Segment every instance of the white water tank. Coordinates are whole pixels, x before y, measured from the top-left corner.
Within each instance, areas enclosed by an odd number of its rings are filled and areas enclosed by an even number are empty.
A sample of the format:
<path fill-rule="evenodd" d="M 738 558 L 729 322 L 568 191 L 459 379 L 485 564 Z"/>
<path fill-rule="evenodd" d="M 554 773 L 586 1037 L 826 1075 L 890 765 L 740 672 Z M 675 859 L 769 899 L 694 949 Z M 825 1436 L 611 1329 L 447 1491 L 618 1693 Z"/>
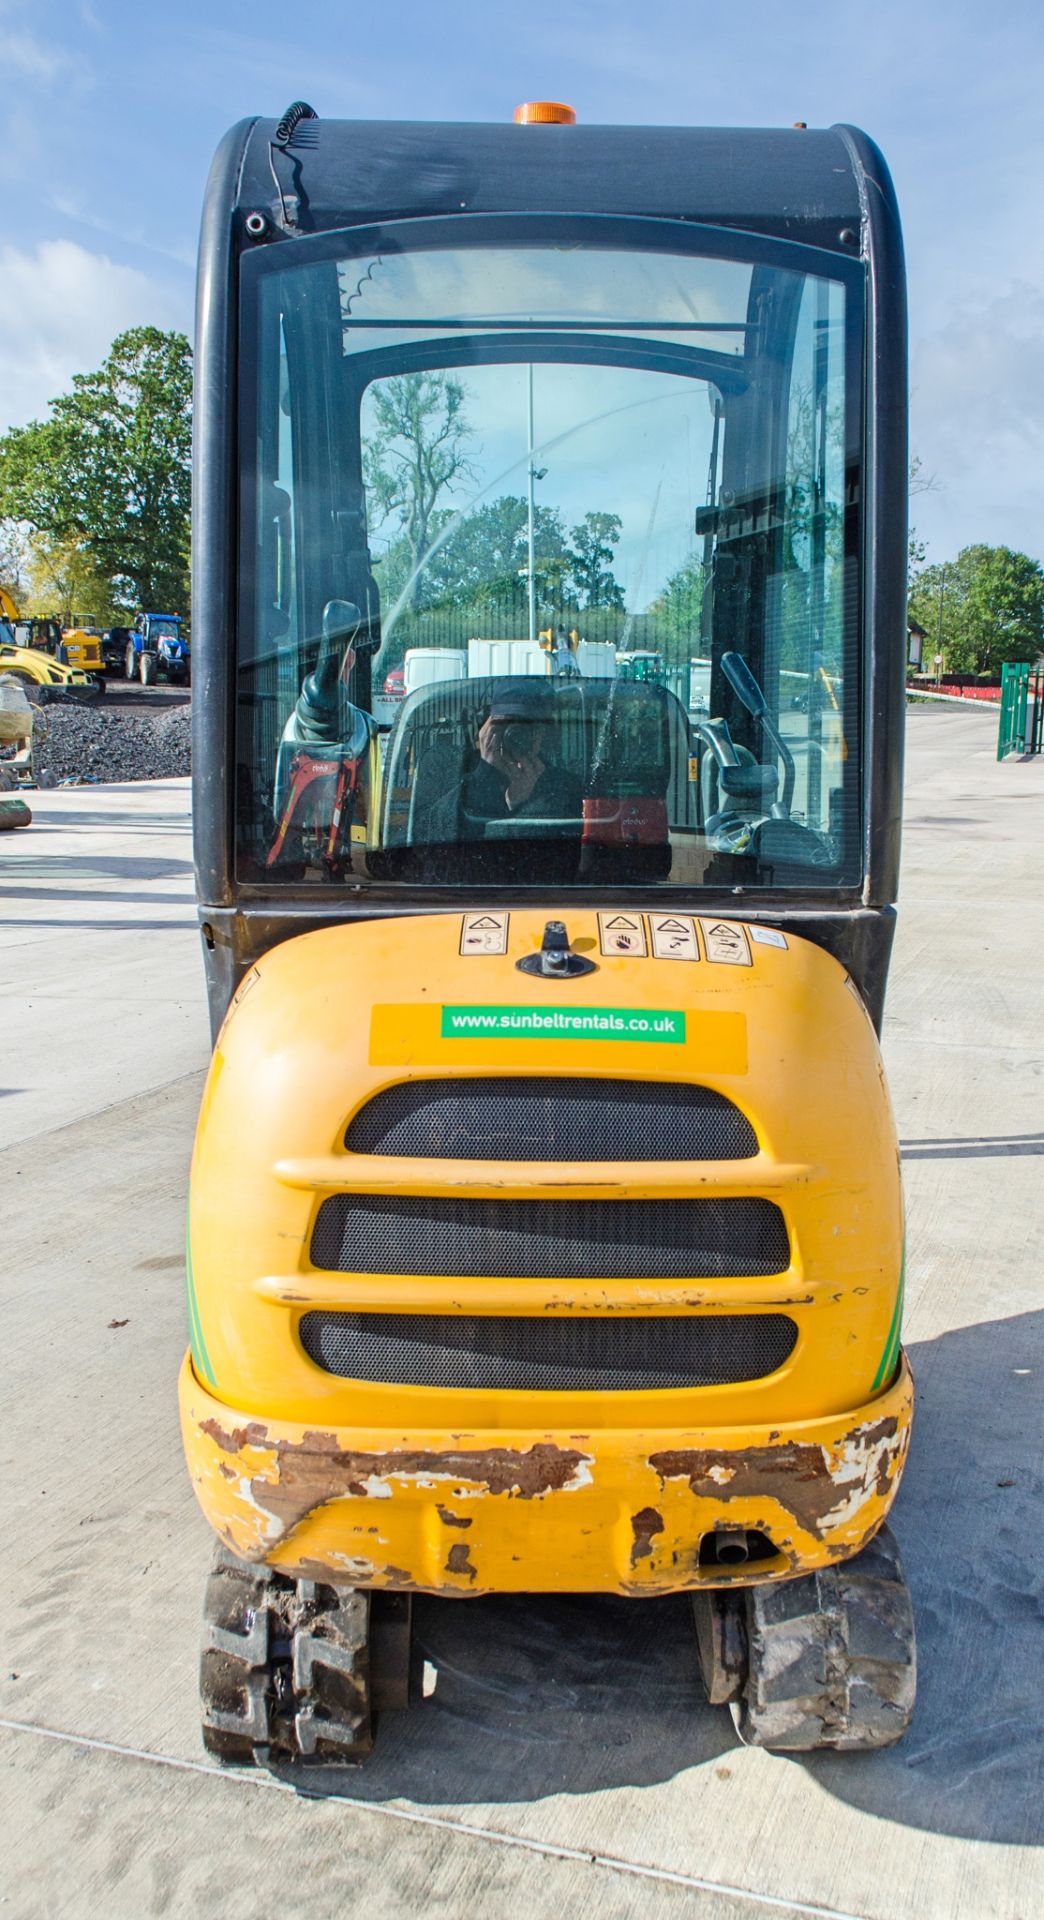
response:
<path fill-rule="evenodd" d="M 404 684 L 407 695 L 420 687 L 446 680 L 458 681 L 465 679 L 466 667 L 466 655 L 462 649 L 439 648 L 409 648 L 404 655 Z"/>
<path fill-rule="evenodd" d="M 517 676 L 529 675 L 546 676 L 548 671 L 548 656 L 535 641 L 524 639 L 508 639 L 496 640 L 473 638 L 468 643 L 468 676 L 474 678 L 508 675 Z"/>
<path fill-rule="evenodd" d="M 689 690 L 688 703 L 690 712 L 695 713 L 709 712 L 712 663 L 710 659 L 699 657 L 692 657 L 689 664 Z"/>
<path fill-rule="evenodd" d="M 583 678 L 615 678 L 617 670 L 615 646 L 611 643 L 588 641 L 581 639 L 576 647 L 575 656 L 576 665 Z"/>

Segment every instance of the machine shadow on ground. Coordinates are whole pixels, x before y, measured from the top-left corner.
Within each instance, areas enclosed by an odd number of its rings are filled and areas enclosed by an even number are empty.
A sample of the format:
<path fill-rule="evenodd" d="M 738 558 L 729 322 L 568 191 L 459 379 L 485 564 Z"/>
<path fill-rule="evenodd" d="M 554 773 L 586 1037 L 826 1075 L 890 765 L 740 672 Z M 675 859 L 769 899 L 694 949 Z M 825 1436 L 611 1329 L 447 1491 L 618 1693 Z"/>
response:
<path fill-rule="evenodd" d="M 876 1754 L 796 1756 L 778 1763 L 804 1766 L 828 1793 L 884 1819 L 953 1836 L 1019 1844 L 1044 1841 L 1044 1731 L 1040 1711 L 1040 1675 L 1044 1665 L 1044 1580 L 1039 1549 L 1044 1311 L 960 1329 L 909 1349 L 919 1393 L 911 1460 L 894 1518 L 914 1597 L 919 1639 L 919 1700 L 913 1728 L 899 1747 Z M 316 1771 L 299 1784 L 307 1794 L 445 1805 L 508 1803 L 667 1781 L 696 1766 L 728 1767 L 739 1751 L 727 1709 L 710 1709 L 700 1688 L 688 1604 L 684 1597 L 639 1602 L 608 1598 L 517 1596 L 454 1602 L 419 1598 L 415 1611 L 416 1653 L 438 1674 L 434 1695 L 403 1714 L 385 1716 L 374 1756 L 364 1769 Z"/>

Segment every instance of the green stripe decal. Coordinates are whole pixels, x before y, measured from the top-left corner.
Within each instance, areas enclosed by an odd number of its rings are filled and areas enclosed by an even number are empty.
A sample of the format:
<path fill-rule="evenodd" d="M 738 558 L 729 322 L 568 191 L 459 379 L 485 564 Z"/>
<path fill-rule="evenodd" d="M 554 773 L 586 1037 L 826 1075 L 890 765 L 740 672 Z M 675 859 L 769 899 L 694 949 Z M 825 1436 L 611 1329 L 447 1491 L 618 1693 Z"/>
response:
<path fill-rule="evenodd" d="M 898 1357 L 905 1287 L 905 1244 L 895 1304 L 883 1355 L 871 1388 L 873 1392 L 892 1377 Z"/>
<path fill-rule="evenodd" d="M 197 1372 L 201 1372 L 211 1386 L 216 1386 L 216 1380 L 210 1363 L 202 1330 L 194 1283 L 190 1236 L 186 1220 L 186 1278 L 189 1331 L 192 1356 Z"/>

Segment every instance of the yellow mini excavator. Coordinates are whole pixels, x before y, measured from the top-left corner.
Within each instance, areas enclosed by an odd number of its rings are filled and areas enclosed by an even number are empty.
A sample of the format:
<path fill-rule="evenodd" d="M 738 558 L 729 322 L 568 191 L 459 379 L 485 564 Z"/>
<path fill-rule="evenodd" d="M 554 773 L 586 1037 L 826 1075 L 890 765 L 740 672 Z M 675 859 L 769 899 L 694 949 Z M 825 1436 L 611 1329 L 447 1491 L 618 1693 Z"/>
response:
<path fill-rule="evenodd" d="M 859 131 L 585 127 L 562 105 L 534 103 L 507 125 L 324 124 L 300 101 L 279 121 L 244 121 L 218 150 L 203 211 L 196 402 L 193 762 L 197 883 L 215 1042 L 192 1165 L 181 1421 L 189 1473 L 218 1543 L 205 1601 L 202 1737 L 224 1760 L 358 1760 L 370 1749 L 377 1711 L 408 1697 L 410 1597 L 528 1592 L 692 1596 L 695 1669 L 748 1743 L 787 1750 L 881 1747 L 902 1737 L 914 1705 L 911 1601 L 887 1519 L 906 1461 L 914 1393 L 900 1341 L 904 1232 L 897 1145 L 878 1045 L 898 880 L 905 629 L 905 319 L 899 223 L 885 162 Z M 425 668 L 393 710 L 372 691 L 411 647 Z M 600 641 L 560 661 L 539 635 L 583 630 Z M 689 707 L 691 658 L 706 665 L 707 699 Z M 618 670 L 639 643 L 656 675 Z"/>

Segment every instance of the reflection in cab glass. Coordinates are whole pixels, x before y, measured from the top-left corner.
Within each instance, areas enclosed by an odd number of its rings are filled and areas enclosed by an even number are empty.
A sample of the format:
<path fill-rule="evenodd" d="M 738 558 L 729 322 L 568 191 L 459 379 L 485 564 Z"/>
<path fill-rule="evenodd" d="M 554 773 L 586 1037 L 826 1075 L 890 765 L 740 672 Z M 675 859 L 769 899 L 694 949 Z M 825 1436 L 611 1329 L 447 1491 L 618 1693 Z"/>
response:
<path fill-rule="evenodd" d="M 851 288 L 755 259 L 609 249 L 602 243 L 332 255 L 280 270 L 277 255 L 244 263 L 244 355 L 254 391 L 244 428 L 243 587 L 238 630 L 237 860 L 240 879 L 308 885 L 457 885 L 858 886 L 861 877 L 859 672 L 860 320 Z"/>

